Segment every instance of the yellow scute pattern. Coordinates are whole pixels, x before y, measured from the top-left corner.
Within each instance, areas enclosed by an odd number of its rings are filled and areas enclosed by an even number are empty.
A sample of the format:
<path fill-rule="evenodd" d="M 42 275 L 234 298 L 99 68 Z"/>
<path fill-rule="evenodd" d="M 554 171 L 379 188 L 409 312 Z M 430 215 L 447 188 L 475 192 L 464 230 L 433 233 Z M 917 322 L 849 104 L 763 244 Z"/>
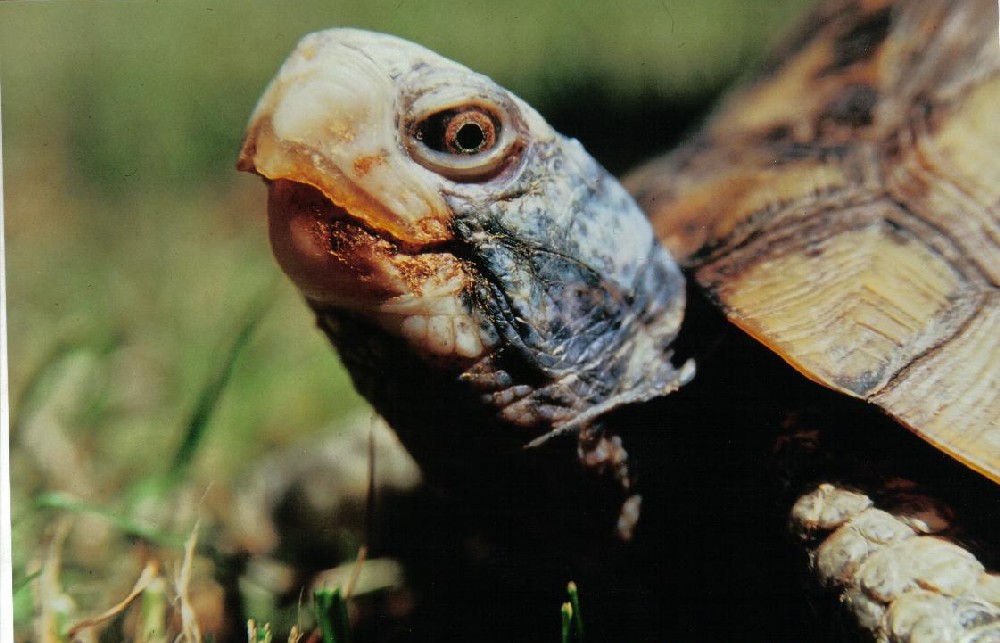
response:
<path fill-rule="evenodd" d="M 906 371 L 893 387 L 875 396 L 873 401 L 890 409 L 898 417 L 938 447 L 996 481 L 1000 482 L 1000 334 L 1000 292 L 993 291 L 986 299 L 978 315 L 947 345 L 947 350 L 931 354 Z"/>
<path fill-rule="evenodd" d="M 856 396 L 867 397 L 879 391 L 895 374 L 930 349 L 948 340 L 975 311 L 976 295 L 948 263 L 921 244 L 896 234 L 888 225 L 880 222 L 847 231 L 819 242 L 812 253 L 795 252 L 758 261 L 722 286 L 719 293 L 738 324 L 766 343 L 812 379 Z"/>

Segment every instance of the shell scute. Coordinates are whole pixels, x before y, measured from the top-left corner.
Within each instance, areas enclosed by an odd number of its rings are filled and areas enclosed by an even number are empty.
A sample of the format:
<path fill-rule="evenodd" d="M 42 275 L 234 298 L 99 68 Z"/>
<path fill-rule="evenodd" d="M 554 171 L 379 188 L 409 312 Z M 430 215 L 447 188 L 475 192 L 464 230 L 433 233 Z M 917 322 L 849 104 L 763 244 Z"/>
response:
<path fill-rule="evenodd" d="M 731 320 L 817 382 L 877 404 L 929 442 L 1000 483 L 1000 193 L 1000 47 L 996 33 L 998 6 L 990 0 L 871 1 L 826 4 L 807 20 L 792 48 L 779 49 L 756 81 L 731 93 L 690 145 L 642 167 L 625 180 L 663 241 Z"/>

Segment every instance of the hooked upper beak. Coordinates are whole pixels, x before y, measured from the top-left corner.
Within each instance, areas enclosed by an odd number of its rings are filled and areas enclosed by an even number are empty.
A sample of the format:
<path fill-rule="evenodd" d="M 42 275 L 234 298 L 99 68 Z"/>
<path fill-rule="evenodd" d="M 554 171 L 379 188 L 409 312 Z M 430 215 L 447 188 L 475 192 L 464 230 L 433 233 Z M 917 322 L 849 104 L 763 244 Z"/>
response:
<path fill-rule="evenodd" d="M 396 115 L 397 91 L 390 71 L 351 45 L 353 30 L 333 30 L 305 37 L 267 89 L 253 113 L 236 167 L 260 175 L 269 183 L 268 213 L 271 244 L 280 265 L 310 300 L 323 305 L 370 305 L 413 291 L 412 267 L 403 255 L 413 255 L 451 240 L 450 212 L 428 172 L 410 160 L 400 139 L 400 128 Z"/>

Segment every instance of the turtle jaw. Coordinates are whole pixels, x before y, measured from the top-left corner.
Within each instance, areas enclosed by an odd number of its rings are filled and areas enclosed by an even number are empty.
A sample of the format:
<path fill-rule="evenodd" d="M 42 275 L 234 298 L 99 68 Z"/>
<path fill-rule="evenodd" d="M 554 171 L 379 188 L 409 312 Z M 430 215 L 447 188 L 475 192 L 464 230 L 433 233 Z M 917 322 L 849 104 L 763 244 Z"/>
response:
<path fill-rule="evenodd" d="M 407 341 L 417 352 L 437 359 L 448 358 L 465 367 L 471 360 L 479 359 L 493 343 L 472 310 L 465 304 L 465 293 L 472 277 L 469 266 L 450 252 L 450 243 L 417 244 L 397 239 L 369 224 L 368 219 L 340 206 L 312 186 L 287 179 L 268 181 L 268 208 L 269 234 L 273 252 L 282 269 L 296 285 L 316 312 L 348 311 L 368 319 L 390 333 Z"/>
<path fill-rule="evenodd" d="M 407 285 L 393 264 L 393 255 L 399 244 L 392 237 L 378 234 L 347 209 L 339 206 L 311 185 L 286 179 L 268 181 L 268 210 L 269 236 L 275 258 L 283 270 L 315 307 L 373 308 L 383 301 L 408 292 Z"/>

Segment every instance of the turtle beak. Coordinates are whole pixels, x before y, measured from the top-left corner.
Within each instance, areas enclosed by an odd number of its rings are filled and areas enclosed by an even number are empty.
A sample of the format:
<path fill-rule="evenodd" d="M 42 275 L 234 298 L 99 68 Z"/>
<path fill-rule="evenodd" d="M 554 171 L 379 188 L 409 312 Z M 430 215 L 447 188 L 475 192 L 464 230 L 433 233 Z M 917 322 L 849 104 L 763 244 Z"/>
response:
<path fill-rule="evenodd" d="M 273 252 L 281 267 L 309 300 L 323 307 L 331 305 L 354 308 L 369 308 L 410 291 L 396 264 L 397 244 L 365 227 L 362 219 L 339 206 L 314 187 L 287 179 L 268 181 L 268 211 L 269 235 Z"/>
<path fill-rule="evenodd" d="M 287 60 L 258 103 L 251 119 L 237 168 L 254 172 L 270 180 L 286 179 L 312 186 L 369 226 L 407 244 L 433 243 L 449 236 L 447 209 L 432 175 L 415 164 L 404 149 L 397 110 L 398 89 L 389 71 L 350 45 L 348 32 L 340 36 L 336 30 L 306 37 Z"/>
<path fill-rule="evenodd" d="M 264 94 L 252 116 L 236 167 L 262 176 L 269 184 L 268 212 L 271 244 L 278 262 L 311 302 L 323 306 L 368 307 L 413 291 L 413 262 L 406 260 L 451 240 L 450 212 L 428 172 L 410 160 L 400 139 L 400 128 L 396 115 L 397 91 L 389 72 L 332 33 L 321 41 L 311 36 L 303 40 Z"/>

